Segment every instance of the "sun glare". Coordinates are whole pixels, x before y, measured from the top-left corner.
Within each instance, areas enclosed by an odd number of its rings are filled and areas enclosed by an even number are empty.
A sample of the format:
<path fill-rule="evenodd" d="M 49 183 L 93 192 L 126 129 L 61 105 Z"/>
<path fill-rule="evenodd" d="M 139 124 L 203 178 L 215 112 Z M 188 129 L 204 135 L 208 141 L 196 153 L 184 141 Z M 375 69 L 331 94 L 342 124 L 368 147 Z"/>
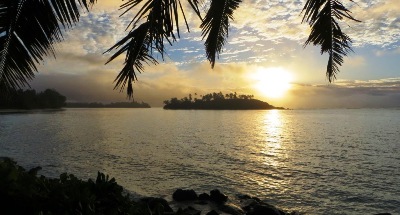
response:
<path fill-rule="evenodd" d="M 255 81 L 256 81 L 255 86 L 258 90 L 266 96 L 272 98 L 279 98 L 283 96 L 287 90 L 289 90 L 291 86 L 290 82 L 292 81 L 292 74 L 286 70 L 282 68 L 259 68 L 252 76 Z"/>

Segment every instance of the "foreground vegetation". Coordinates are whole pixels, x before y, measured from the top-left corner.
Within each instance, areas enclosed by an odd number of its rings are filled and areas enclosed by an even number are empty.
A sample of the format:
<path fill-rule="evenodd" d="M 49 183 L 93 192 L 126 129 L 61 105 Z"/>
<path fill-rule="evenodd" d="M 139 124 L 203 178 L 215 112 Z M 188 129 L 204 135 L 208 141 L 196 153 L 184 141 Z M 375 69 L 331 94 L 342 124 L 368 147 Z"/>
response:
<path fill-rule="evenodd" d="M 83 181 L 70 174 L 65 173 L 60 175 L 60 177 L 55 179 L 50 179 L 43 176 L 38 177 L 37 172 L 42 168 L 38 167 L 27 171 L 9 158 L 0 158 L 0 195 L 2 200 L 0 203 L 1 212 L 5 214 L 108 214 L 155 215 L 200 215 L 201 211 L 197 210 L 190 206 L 184 209 L 179 208 L 176 212 L 168 205 L 167 201 L 161 198 L 155 198 L 151 197 L 143 198 L 137 201 L 132 200 L 116 182 L 114 178 L 109 179 L 109 176 L 99 172 L 96 180 Z M 175 201 L 187 201 L 200 200 L 206 204 L 211 201 L 221 206 L 219 210 L 232 211 L 228 214 L 245 214 L 243 210 L 223 204 L 228 200 L 228 197 L 217 190 L 210 191 L 211 195 L 203 194 L 199 196 L 192 190 L 183 190 L 179 189 L 172 194 Z M 271 215 L 286 215 L 286 213 L 280 211 L 272 206 L 261 203 L 249 205 L 249 207 L 261 207 L 273 209 L 277 212 Z M 254 209 L 249 210 L 245 215 L 259 215 L 259 213 L 254 213 Z M 206 215 L 219 215 L 216 211 L 212 210 Z"/>
<path fill-rule="evenodd" d="M 10 159 L 3 157 L 0 161 L 0 195 L 1 197 L 0 206 L 2 214 L 128 214 L 139 215 L 162 214 L 162 205 L 155 204 L 154 207 L 150 207 L 144 202 L 136 202 L 130 199 L 128 194 L 125 194 L 122 187 L 116 183 L 115 179 L 103 174 L 99 172 L 96 180 L 90 179 L 84 182 L 71 174 L 61 174 L 59 178 L 53 179 L 47 178 L 43 176 L 38 177 L 37 172 L 42 168 L 38 167 L 27 171 Z"/>
<path fill-rule="evenodd" d="M 188 97 L 180 98 L 182 99 L 173 98 L 164 101 L 164 109 L 199 109 L 222 110 L 243 110 L 266 109 L 285 109 L 281 107 L 276 107 L 269 104 L 265 102 L 255 99 L 253 95 L 239 95 L 235 92 L 236 93 L 225 94 L 225 96 L 222 92 L 216 93 L 214 92 L 209 94 L 204 95 L 200 95 L 200 98 L 193 98 L 190 93 Z M 197 94 L 194 95 L 197 96 Z"/>
<path fill-rule="evenodd" d="M 13 215 L 26 214 L 38 214 L 42 215 L 59 214 L 78 214 L 115 215 L 119 214 L 142 215 L 199 215 L 205 213 L 188 205 L 184 210 L 180 207 L 176 212 L 171 208 L 166 200 L 161 198 L 147 197 L 134 201 L 124 190 L 122 186 L 118 185 L 114 178 L 110 179 L 108 175 L 98 172 L 96 180 L 90 179 L 86 181 L 81 180 L 71 174 L 64 173 L 58 178 L 47 178 L 43 176 L 37 176 L 38 171 L 42 168 L 37 167 L 27 171 L 11 159 L 0 157 L 0 202 L 1 214 Z M 218 215 L 221 213 L 235 215 L 303 215 L 298 211 L 286 212 L 257 198 L 246 195 L 239 195 L 237 196 L 240 201 L 240 206 L 229 203 L 229 197 L 217 190 L 210 191 L 210 194 L 204 193 L 199 195 L 193 190 L 187 190 L 177 189 L 172 196 L 175 202 L 180 202 L 189 205 L 197 206 L 206 205 L 207 210 L 212 210 L 204 215 Z M 376 215 L 392 215 L 389 213 L 381 213 Z"/>

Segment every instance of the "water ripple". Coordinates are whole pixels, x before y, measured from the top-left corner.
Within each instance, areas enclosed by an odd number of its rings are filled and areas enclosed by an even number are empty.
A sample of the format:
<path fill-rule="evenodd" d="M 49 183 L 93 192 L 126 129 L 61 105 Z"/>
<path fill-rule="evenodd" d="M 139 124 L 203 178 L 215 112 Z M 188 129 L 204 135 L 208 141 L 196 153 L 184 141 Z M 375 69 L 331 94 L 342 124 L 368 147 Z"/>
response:
<path fill-rule="evenodd" d="M 57 176 L 61 173 L 67 171 L 84 178 L 95 177 L 98 170 L 114 176 L 120 184 L 139 195 L 169 196 L 175 188 L 192 188 L 202 193 L 217 188 L 233 196 L 240 193 L 256 196 L 285 209 L 302 211 L 311 214 L 370 214 L 386 212 L 400 215 L 400 186 L 400 135 L 400 112 L 396 110 L 313 110 L 291 111 L 165 111 L 161 109 L 97 109 L 70 109 L 65 111 L 48 114 L 35 113 L 29 114 L 0 115 L 0 156 L 9 156 L 14 158 L 21 164 L 28 168 L 40 165 L 44 168 L 41 173 L 50 176 Z"/>

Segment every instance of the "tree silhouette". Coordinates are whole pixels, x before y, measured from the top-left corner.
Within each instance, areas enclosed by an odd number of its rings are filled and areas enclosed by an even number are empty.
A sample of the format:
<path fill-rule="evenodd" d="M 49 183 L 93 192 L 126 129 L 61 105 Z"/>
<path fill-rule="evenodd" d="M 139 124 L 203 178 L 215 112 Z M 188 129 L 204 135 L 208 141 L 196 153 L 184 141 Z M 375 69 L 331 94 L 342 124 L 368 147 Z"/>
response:
<path fill-rule="evenodd" d="M 166 50 L 165 44 L 171 45 L 180 37 L 179 20 L 178 14 L 182 13 L 187 29 L 190 30 L 182 3 L 187 3 L 201 21 L 201 27 L 207 58 L 213 68 L 226 42 L 230 23 L 233 19 L 234 12 L 241 4 L 242 0 L 128 0 L 121 5 L 124 15 L 135 8 L 140 7 L 130 22 L 127 35 L 105 52 L 115 52 L 106 63 L 110 62 L 120 55 L 125 54 L 124 66 L 115 79 L 115 88 L 122 90 L 127 89 L 127 94 L 130 99 L 134 93 L 132 83 L 137 80 L 137 73 L 143 72 L 144 64 L 158 64 L 154 56 L 160 54 L 163 61 Z M 62 41 L 62 30 L 70 27 L 80 19 L 80 8 L 88 10 L 97 0 L 0 0 L 0 86 L 5 86 L 6 89 L 16 89 L 29 85 L 29 81 L 34 77 L 34 72 L 37 71 L 36 64 L 41 63 L 46 55 L 54 55 L 53 44 Z M 355 21 L 359 21 L 351 16 L 351 12 L 342 4 L 341 0 L 307 0 L 302 11 L 304 13 L 303 22 L 307 22 L 311 27 L 311 32 L 304 46 L 311 44 L 321 46 L 321 54 L 328 53 L 329 57 L 326 72 L 329 82 L 334 81 L 344 58 L 351 50 L 351 39 L 342 31 L 338 22 L 345 18 Z"/>
<path fill-rule="evenodd" d="M 40 109 L 46 108 L 57 109 L 66 106 L 66 97 L 62 95 L 55 90 L 51 89 L 46 89 L 45 91 L 37 93 L 35 90 L 26 90 L 24 91 L 20 89 L 16 91 L 12 91 L 6 95 L 1 95 L 4 93 L 0 92 L 0 95 L 2 98 L 0 101 L 0 109 L 4 108 L 9 109 L 35 109 L 42 108 Z"/>
<path fill-rule="evenodd" d="M 186 97 L 179 99 L 175 97 L 164 101 L 164 109 L 188 109 L 221 110 L 246 110 L 269 109 L 285 109 L 282 107 L 276 107 L 269 104 L 265 102 L 252 98 L 252 95 L 244 95 L 230 94 L 232 95 L 237 95 L 237 98 L 227 96 L 228 94 L 225 95 L 221 92 L 218 93 L 214 92 L 202 96 L 202 99 L 197 99 L 193 101 L 188 100 Z"/>
<path fill-rule="evenodd" d="M 57 42 L 62 41 L 62 29 L 69 28 L 78 21 L 80 16 L 79 5 L 84 8 L 88 9 L 96 0 L 48 0 L 0 0 L 0 85 L 6 86 L 6 89 L 16 89 L 29 85 L 28 81 L 34 77 L 34 71 L 37 71 L 36 64 L 41 62 L 46 55 L 54 55 L 54 50 L 53 45 Z"/>

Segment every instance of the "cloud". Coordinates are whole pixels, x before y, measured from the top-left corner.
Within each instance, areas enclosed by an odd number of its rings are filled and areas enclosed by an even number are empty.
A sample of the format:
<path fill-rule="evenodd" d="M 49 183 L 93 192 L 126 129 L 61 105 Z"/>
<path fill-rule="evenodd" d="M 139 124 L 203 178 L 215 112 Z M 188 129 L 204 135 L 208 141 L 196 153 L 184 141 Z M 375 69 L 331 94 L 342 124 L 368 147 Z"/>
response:
<path fill-rule="evenodd" d="M 285 2 L 279 1 L 246 1 L 241 3 L 240 7 L 235 13 L 235 22 L 231 23 L 233 27 L 238 29 L 247 31 L 259 36 L 259 40 L 268 41 L 275 41 L 281 39 L 300 40 L 306 38 L 307 26 L 305 25 L 301 25 L 301 19 L 299 15 L 301 11 L 302 7 L 301 3 L 298 1 Z"/>
<path fill-rule="evenodd" d="M 174 97 L 182 97 L 192 93 L 203 94 L 216 91 L 231 92 L 237 91 L 239 94 L 246 88 L 251 87 L 251 82 L 246 78 L 248 70 L 256 67 L 243 63 L 219 64 L 212 70 L 208 62 L 190 65 L 188 70 L 177 67 L 175 64 L 171 63 L 162 64 L 157 66 L 147 66 L 144 73 L 138 75 L 138 80 L 134 85 L 134 99 L 147 102 L 154 106 L 161 106 L 164 100 Z M 43 90 L 47 88 L 52 88 L 67 96 L 69 101 L 86 101 L 90 102 L 94 101 L 105 102 L 124 101 L 126 97 L 125 91 L 120 93 L 119 90 L 112 90 L 114 86 L 112 82 L 115 78 L 117 74 L 114 69 L 104 66 L 96 67 L 97 62 L 93 62 L 93 66 L 91 60 L 81 59 L 81 63 L 85 65 L 86 71 L 82 73 L 74 70 L 79 70 L 80 66 L 76 68 L 69 66 L 70 72 L 43 72 L 38 75 L 30 85 L 37 90 Z M 69 64 L 66 60 L 61 63 Z"/>
<path fill-rule="evenodd" d="M 302 46 L 310 31 L 308 24 L 301 24 L 302 17 L 301 12 L 304 2 L 298 1 L 285 2 L 277 0 L 266 1 L 254 0 L 242 2 L 234 14 L 235 19 L 231 24 L 228 41 L 220 57 L 219 62 L 247 62 L 260 63 L 283 58 L 302 56 Z M 96 54 L 100 55 L 128 33 L 124 31 L 139 8 L 134 9 L 123 16 L 119 17 L 123 10 L 117 10 L 122 2 L 116 1 L 100 1 L 90 12 L 82 15 L 81 20 L 73 29 L 68 31 L 65 37 L 66 41 L 58 46 L 58 50 L 63 53 L 71 53 L 77 55 Z M 399 45 L 400 25 L 398 14 L 400 10 L 396 0 L 376 1 L 358 0 L 356 4 L 348 4 L 356 17 L 364 22 L 359 23 L 351 22 L 342 23 L 343 30 L 354 38 L 354 46 L 360 46 L 373 45 L 386 48 L 376 54 L 380 54 L 389 48 Z M 181 38 L 171 46 L 166 45 L 168 57 L 179 65 L 201 62 L 206 60 L 201 33 L 199 28 L 200 20 L 192 11 L 187 3 L 182 6 L 187 10 L 185 14 L 192 32 L 187 34 L 183 20 L 180 14 L 181 24 Z M 110 53 L 105 55 L 109 57 Z"/>
<path fill-rule="evenodd" d="M 399 55 L 400 53 L 400 47 L 396 47 L 398 48 L 386 49 L 375 50 L 373 51 L 375 55 L 375 56 L 379 57 L 394 55 Z"/>
<path fill-rule="evenodd" d="M 314 85 L 296 84 L 288 95 L 290 98 L 288 102 L 284 102 L 283 104 L 294 108 L 375 108 L 400 107 L 400 77 L 398 78 L 393 78 L 363 81 L 343 80 L 338 80 L 335 84 L 319 85 Z"/>
<path fill-rule="evenodd" d="M 398 0 L 379 0 L 372 1 L 362 0 L 358 0 L 356 4 L 352 4 L 351 10 L 353 11 L 353 15 L 362 22 L 358 23 L 350 22 L 345 22 L 351 26 L 344 29 L 354 40 L 354 45 L 357 46 L 374 45 L 388 48 L 399 45 L 400 27 L 400 19 L 398 15 L 400 12 L 400 5 Z"/>
<path fill-rule="evenodd" d="M 361 67 L 366 65 L 366 61 L 364 57 L 360 56 L 351 56 L 346 59 L 346 63 L 345 65 L 349 67 L 354 68 Z"/>
<path fill-rule="evenodd" d="M 252 59 L 256 62 L 264 62 L 271 58 L 271 55 L 265 55 L 266 50 L 275 49 L 284 55 L 289 54 L 292 49 L 300 50 L 310 31 L 308 24 L 301 24 L 302 17 L 301 12 L 304 2 L 300 1 L 285 2 L 277 0 L 264 1 L 256 0 L 250 0 L 242 2 L 234 14 L 235 19 L 231 24 L 228 41 L 221 56 L 220 62 L 245 61 Z M 118 17 L 124 10 L 118 10 L 121 1 L 101 1 L 93 7 L 90 13 L 84 13 L 76 27 L 66 33 L 66 45 L 61 45 L 61 51 L 66 52 L 85 54 L 101 54 L 127 34 L 125 30 L 138 8 L 134 9 L 122 17 Z M 359 0 L 348 4 L 352 11 L 354 16 L 363 21 L 359 23 L 348 21 L 341 24 L 344 31 L 353 38 L 355 46 L 375 45 L 379 47 L 392 48 L 400 45 L 398 39 L 400 35 L 400 19 L 398 15 L 400 11 L 398 0 L 373 0 Z M 197 62 L 205 59 L 204 48 L 201 33 L 199 28 L 200 20 L 192 11 L 187 3 L 184 3 L 186 17 L 192 32 L 187 34 L 182 15 L 181 16 L 181 39 L 171 47 L 166 46 L 172 60 L 182 64 L 189 62 Z M 178 50 L 189 46 L 191 48 L 181 51 Z"/>
<path fill-rule="evenodd" d="M 256 71 L 258 67 L 273 67 L 280 64 L 280 62 L 256 64 L 249 62 L 226 63 L 220 62 L 212 70 L 209 63 L 204 61 L 200 63 L 188 63 L 184 65 L 178 65 L 172 62 L 161 64 L 157 66 L 146 66 L 144 73 L 138 75 L 139 81 L 134 84 L 134 96 L 135 100 L 148 102 L 153 106 L 161 106 L 164 100 L 174 97 L 180 98 L 191 93 L 202 94 L 221 91 L 225 93 L 236 92 L 240 94 L 253 94 L 257 97 L 266 100 L 274 105 L 295 108 L 324 108 L 347 107 L 389 107 L 400 105 L 394 98 L 398 98 L 400 93 L 400 78 L 392 78 L 362 81 L 358 80 L 338 80 L 333 84 L 326 85 L 316 84 L 311 85 L 301 84 L 293 84 L 293 88 L 287 93 L 286 98 L 280 99 L 272 99 L 266 98 L 255 89 L 253 80 L 249 79 L 249 73 Z M 39 76 L 32 82 L 32 86 L 39 90 L 50 88 L 56 89 L 68 97 L 68 101 L 91 101 L 110 102 L 126 100 L 126 94 L 113 89 L 113 82 L 122 64 L 122 58 L 108 65 L 103 65 L 107 57 L 89 52 L 85 54 L 75 54 L 67 51 L 59 53 L 57 61 L 48 60 L 42 68 Z M 359 55 L 348 59 L 347 64 L 352 67 L 362 67 L 365 63 L 365 59 Z M 295 61 L 286 63 L 287 69 L 296 69 L 300 71 L 296 62 L 302 58 Z M 191 49 L 183 49 L 177 51 L 188 51 Z"/>
<path fill-rule="evenodd" d="M 118 92 L 112 90 L 113 87 L 112 82 L 113 78 L 114 78 L 112 74 L 106 71 L 91 71 L 84 74 L 40 74 L 32 81 L 31 86 L 35 89 L 39 91 L 43 90 L 48 88 L 57 90 L 68 98 L 68 101 L 85 101 L 89 102 L 94 101 L 111 101 L 123 99 L 124 97 L 122 94 L 118 96 Z"/>

